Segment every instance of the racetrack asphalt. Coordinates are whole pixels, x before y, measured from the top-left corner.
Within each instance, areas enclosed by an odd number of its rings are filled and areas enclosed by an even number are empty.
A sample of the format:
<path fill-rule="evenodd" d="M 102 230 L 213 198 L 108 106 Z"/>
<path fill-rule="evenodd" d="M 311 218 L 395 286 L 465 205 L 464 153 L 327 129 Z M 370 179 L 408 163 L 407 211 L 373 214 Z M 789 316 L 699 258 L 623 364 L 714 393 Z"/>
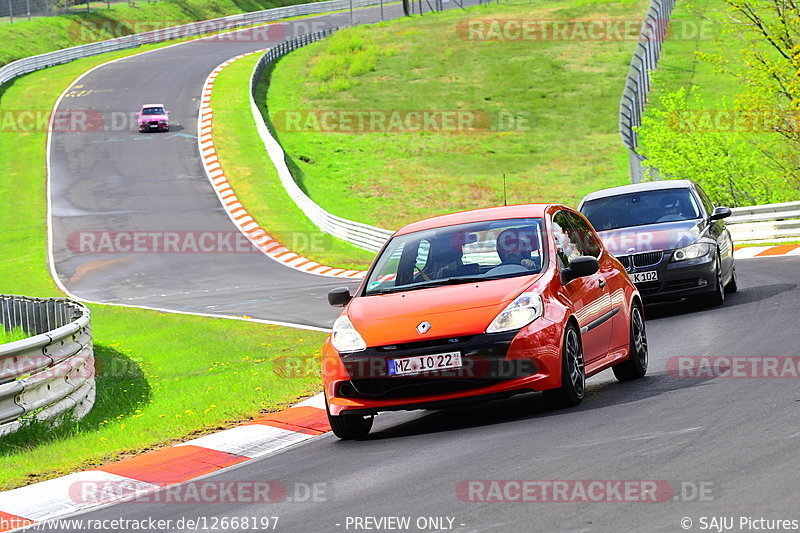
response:
<path fill-rule="evenodd" d="M 683 531 L 680 521 L 688 517 L 694 523 L 690 530 L 700 530 L 701 517 L 738 517 L 800 519 L 796 497 L 798 490 L 797 459 L 800 391 L 797 378 L 769 378 L 679 377 L 666 371 L 668 361 L 675 356 L 800 356 L 796 318 L 800 309 L 800 257 L 778 257 L 741 261 L 738 265 L 740 292 L 729 296 L 723 306 L 706 310 L 685 303 L 650 305 L 646 310 L 651 361 L 648 376 L 638 381 L 618 384 L 609 370 L 589 379 L 587 397 L 578 408 L 553 411 L 537 393 L 458 410 L 381 414 L 367 441 L 339 441 L 330 433 L 271 457 L 252 461 L 205 479 L 213 481 L 279 481 L 291 489 L 296 484 L 323 483 L 325 501 L 268 503 L 123 503 L 84 513 L 74 518 L 144 520 L 150 517 L 163 519 L 279 516 L 276 531 L 295 532 L 367 531 L 353 527 L 353 517 L 408 516 L 414 524 L 419 517 L 452 517 L 455 532 L 562 532 Z M 463 480 L 649 480 L 669 483 L 676 495 L 659 502 L 473 502 L 460 499 L 456 489 Z M 173 525 L 164 531 L 184 531 Z"/>
<path fill-rule="evenodd" d="M 92 244 L 102 251 L 103 233 L 115 238 L 121 232 L 156 232 L 191 232 L 195 237 L 205 232 L 235 243 L 238 232 L 223 209 L 204 172 L 197 147 L 197 120 L 200 94 L 207 76 L 217 65 L 239 54 L 267 48 L 282 39 L 328 27 L 348 25 L 350 15 L 342 12 L 284 23 L 277 30 L 264 33 L 248 30 L 153 51 L 103 65 L 87 74 L 69 89 L 57 108 L 62 117 L 80 116 L 83 111 L 104 116 L 102 129 L 58 127 L 53 133 L 50 154 L 51 213 L 54 268 L 60 281 L 72 294 L 91 301 L 162 308 L 185 312 L 242 316 L 328 328 L 339 313 L 327 305 L 326 294 L 331 288 L 355 283 L 297 272 L 257 252 L 186 253 L 122 252 L 132 242 L 126 238 L 112 252 L 90 253 Z M 171 132 L 138 134 L 133 113 L 146 103 L 162 103 L 170 110 Z M 356 11 L 356 22 L 379 21 L 378 7 Z M 400 16 L 400 6 L 385 6 L 386 18 Z M 180 244 L 185 244 L 186 233 L 180 233 Z M 143 241 L 143 249 L 155 248 Z M 296 234 L 297 240 L 310 237 Z"/>
<path fill-rule="evenodd" d="M 551 411 L 537 393 L 458 410 L 381 414 L 368 440 L 343 442 L 328 434 L 270 457 L 254 460 L 205 479 L 217 481 L 281 481 L 284 485 L 324 483 L 324 501 L 272 503 L 122 503 L 82 513 L 76 519 L 145 519 L 280 517 L 275 532 L 366 531 L 345 526 L 355 517 L 451 517 L 454 532 L 557 532 L 683 531 L 681 520 L 689 517 L 698 531 L 703 516 L 799 519 L 797 461 L 800 390 L 796 378 L 679 378 L 665 371 L 669 360 L 679 356 L 800 356 L 796 322 L 800 307 L 800 257 L 774 257 L 737 262 L 741 290 L 718 308 L 702 309 L 683 303 L 647 307 L 651 361 L 648 377 L 620 385 L 609 370 L 589 380 L 587 397 L 581 407 Z M 233 56 L 269 46 L 269 42 L 190 43 L 111 63 L 88 74 L 58 108 L 128 113 L 151 101 L 167 104 L 175 127 L 171 133 L 139 135 L 132 126 L 124 131 L 88 133 L 55 132 L 53 136 L 51 182 L 55 268 L 61 281 L 72 293 L 89 300 L 167 308 L 181 311 L 238 315 L 327 327 L 338 312 L 326 306 L 325 292 L 343 282 L 300 273 L 259 254 L 80 254 L 69 250 L 68 235 L 88 231 L 236 231 L 224 212 L 201 168 L 196 141 L 197 105 L 204 79 L 217 65 Z M 678 498 L 656 503 L 604 502 L 472 502 L 460 500 L 457 489 L 466 480 L 661 480 L 676 488 Z M 314 18 L 331 25 L 346 25 L 348 13 Z M 377 8 L 357 14 L 361 21 L 377 19 Z M 61 525 L 59 531 L 86 531 Z M 173 525 L 162 531 L 185 531 Z"/>

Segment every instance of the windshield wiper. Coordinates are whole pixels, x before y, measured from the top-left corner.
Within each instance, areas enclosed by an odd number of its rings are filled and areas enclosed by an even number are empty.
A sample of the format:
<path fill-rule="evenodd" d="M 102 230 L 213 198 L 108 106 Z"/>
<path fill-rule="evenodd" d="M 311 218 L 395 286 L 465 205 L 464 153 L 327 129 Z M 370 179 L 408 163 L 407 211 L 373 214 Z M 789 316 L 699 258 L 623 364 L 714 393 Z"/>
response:
<path fill-rule="evenodd" d="M 478 282 L 495 279 L 498 277 L 472 276 L 466 276 L 464 277 L 455 277 L 433 280 L 428 282 L 412 285 L 404 285 L 371 291 L 368 291 L 366 295 L 373 295 L 384 294 L 408 291 L 428 288 L 438 286 L 451 285 Z"/>

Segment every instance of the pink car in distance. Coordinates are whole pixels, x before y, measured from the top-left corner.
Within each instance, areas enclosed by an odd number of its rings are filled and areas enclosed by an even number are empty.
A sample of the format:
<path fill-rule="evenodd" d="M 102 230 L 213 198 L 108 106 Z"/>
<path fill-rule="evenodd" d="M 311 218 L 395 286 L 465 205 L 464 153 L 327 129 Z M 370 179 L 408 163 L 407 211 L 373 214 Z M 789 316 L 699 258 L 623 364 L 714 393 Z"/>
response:
<path fill-rule="evenodd" d="M 138 120 L 138 128 L 140 132 L 155 131 L 169 131 L 169 111 L 166 110 L 163 104 L 145 104 L 137 114 Z"/>

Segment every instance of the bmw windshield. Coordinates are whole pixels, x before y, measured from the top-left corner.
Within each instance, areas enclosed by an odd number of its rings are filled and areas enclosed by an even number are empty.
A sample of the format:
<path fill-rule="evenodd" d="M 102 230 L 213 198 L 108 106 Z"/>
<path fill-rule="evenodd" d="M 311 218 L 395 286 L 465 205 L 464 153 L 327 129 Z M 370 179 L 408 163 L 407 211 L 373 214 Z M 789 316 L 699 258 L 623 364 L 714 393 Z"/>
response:
<path fill-rule="evenodd" d="M 597 231 L 604 231 L 622 228 L 697 219 L 701 217 L 698 205 L 691 191 L 687 189 L 666 189 L 631 193 L 605 197 L 586 201 L 581 208 L 581 212 L 588 218 Z"/>
<path fill-rule="evenodd" d="M 542 222 L 537 218 L 519 219 L 497 220 L 448 226 L 394 237 L 383 251 L 371 273 L 366 285 L 365 295 L 371 295 L 427 288 L 441 285 L 465 283 L 540 273 L 544 262 Z"/>

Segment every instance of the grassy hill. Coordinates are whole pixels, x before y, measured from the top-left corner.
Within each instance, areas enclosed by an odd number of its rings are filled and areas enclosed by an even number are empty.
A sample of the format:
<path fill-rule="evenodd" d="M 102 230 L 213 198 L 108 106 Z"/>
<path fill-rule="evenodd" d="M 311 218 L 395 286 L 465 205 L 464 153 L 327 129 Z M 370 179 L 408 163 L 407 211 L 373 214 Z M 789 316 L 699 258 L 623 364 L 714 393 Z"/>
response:
<path fill-rule="evenodd" d="M 590 190 L 626 183 L 628 177 L 626 153 L 618 136 L 618 102 L 646 3 L 582 2 L 517 2 L 387 22 L 348 30 L 284 57 L 273 69 L 266 99 L 273 128 L 290 158 L 296 179 L 312 198 L 334 214 L 391 229 L 419 218 L 450 211 L 503 204 L 503 173 L 507 177 L 508 203 L 561 202 L 574 205 Z M 509 21 L 541 25 L 526 38 L 498 39 L 490 30 L 494 27 L 511 36 Z M 391 123 L 408 119 L 414 112 L 427 113 L 432 122 L 419 128 Z M 439 127 L 460 112 L 474 128 Z M 586 30 L 598 27 L 624 29 L 590 37 Z M 375 124 L 345 124 L 357 117 L 378 117 Z M 470 34 L 470 24 L 483 24 L 484 33 Z M 334 118 L 335 126 L 322 124 L 326 112 Z"/>

